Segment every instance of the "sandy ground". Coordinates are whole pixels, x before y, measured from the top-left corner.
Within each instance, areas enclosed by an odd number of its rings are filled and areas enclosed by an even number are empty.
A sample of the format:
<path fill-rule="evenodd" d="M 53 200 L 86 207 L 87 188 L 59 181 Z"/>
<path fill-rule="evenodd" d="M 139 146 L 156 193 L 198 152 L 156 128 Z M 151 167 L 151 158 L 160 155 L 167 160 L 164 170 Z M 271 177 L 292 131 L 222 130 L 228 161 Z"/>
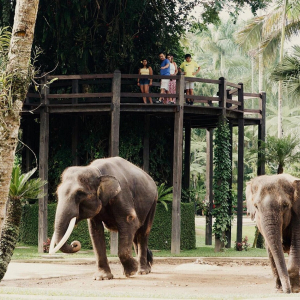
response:
<path fill-rule="evenodd" d="M 33 295 L 26 299 L 85 299 L 89 296 L 98 299 L 111 299 L 115 298 L 128 299 L 253 299 L 265 298 L 272 299 L 286 295 L 275 293 L 271 270 L 266 259 L 248 259 L 244 260 L 238 259 L 194 258 L 186 259 L 157 259 L 150 275 L 137 275 L 130 278 L 124 278 L 121 264 L 115 260 L 110 263 L 114 280 L 94 281 L 92 277 L 96 267 L 92 264 L 75 265 L 55 264 L 11 263 L 8 271 L 0 285 L 0 299 L 24 299 L 22 295 Z M 20 294 L 20 298 L 7 295 L 11 292 Z M 298 299 L 299 295 L 292 295 Z"/>
<path fill-rule="evenodd" d="M 267 258 L 155 258 L 151 273 L 147 275 L 136 275 L 127 279 L 123 274 L 122 266 L 117 258 L 109 258 L 112 273 L 114 274 L 114 280 L 95 281 L 91 278 L 96 270 L 94 259 L 67 259 L 39 260 L 35 263 L 21 262 L 13 262 L 9 264 L 8 270 L 0 285 L 0 299 L 49 299 L 53 300 L 90 299 L 202 299 L 300 299 L 300 294 L 287 295 L 275 293 L 275 286 L 270 266 Z M 248 218 L 243 218 L 244 225 L 251 225 L 252 221 Z M 196 224 L 203 224 L 205 218 L 196 218 Z"/>

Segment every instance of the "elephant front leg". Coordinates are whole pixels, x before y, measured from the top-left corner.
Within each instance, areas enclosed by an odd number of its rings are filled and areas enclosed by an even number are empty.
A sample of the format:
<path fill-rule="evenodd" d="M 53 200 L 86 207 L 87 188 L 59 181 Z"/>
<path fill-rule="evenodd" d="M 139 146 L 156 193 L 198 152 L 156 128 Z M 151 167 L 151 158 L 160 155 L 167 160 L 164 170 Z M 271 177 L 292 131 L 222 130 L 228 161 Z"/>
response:
<path fill-rule="evenodd" d="M 93 279 L 98 280 L 111 279 L 113 278 L 113 274 L 111 272 L 108 262 L 106 254 L 106 246 L 105 241 L 104 228 L 101 220 L 97 220 L 96 216 L 94 219 L 88 220 L 88 225 L 91 238 L 95 255 L 96 259 L 97 268 L 98 268 L 97 272 L 94 274 Z"/>
<path fill-rule="evenodd" d="M 288 269 L 288 274 L 289 274 L 292 291 L 294 293 L 299 293 L 300 291 L 299 273 L 300 259 L 300 222 L 298 217 L 293 213 L 291 222 L 292 230 L 292 236 L 290 250 L 289 254 Z"/>
<path fill-rule="evenodd" d="M 118 255 L 123 266 L 124 270 L 124 275 L 127 277 L 131 277 L 129 276 L 135 275 L 138 270 L 138 263 L 132 256 L 132 250 L 133 238 L 134 234 L 132 233 L 133 229 L 134 228 L 127 227 L 119 230 L 119 244 Z"/>
<path fill-rule="evenodd" d="M 278 272 L 276 266 L 273 256 L 268 246 L 267 249 L 267 250 L 269 258 L 272 271 L 275 278 L 275 285 L 276 289 L 278 292 L 282 292 L 282 286 Z"/>

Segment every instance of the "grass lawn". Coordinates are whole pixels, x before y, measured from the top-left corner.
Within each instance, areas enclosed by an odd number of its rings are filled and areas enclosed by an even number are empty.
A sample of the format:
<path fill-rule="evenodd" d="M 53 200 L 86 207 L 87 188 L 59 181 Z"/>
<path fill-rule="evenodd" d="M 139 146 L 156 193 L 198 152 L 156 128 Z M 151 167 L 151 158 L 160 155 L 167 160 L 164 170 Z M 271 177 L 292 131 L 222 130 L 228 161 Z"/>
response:
<path fill-rule="evenodd" d="M 251 224 L 243 225 L 243 237 L 247 236 L 250 246 L 247 251 L 237 251 L 234 249 L 236 237 L 236 225 L 232 225 L 232 240 L 230 249 L 225 249 L 224 252 L 214 253 L 214 236 L 213 239 L 213 244 L 210 246 L 205 245 L 205 224 L 201 225 L 196 225 L 196 249 L 188 250 L 184 250 L 178 255 L 171 254 L 171 251 L 166 250 L 162 250 L 154 253 L 154 256 L 159 257 L 267 257 L 266 249 L 256 249 L 252 248 L 254 238 L 255 230 L 255 226 Z M 30 260 L 43 258 L 47 257 L 47 254 L 42 254 L 37 252 L 37 246 L 33 246 L 23 245 L 19 244 L 15 250 L 13 255 L 12 260 Z M 73 259 L 76 258 L 93 258 L 94 254 L 92 250 L 84 250 L 84 249 L 78 252 L 80 253 L 70 254 L 63 254 L 59 252 L 64 258 L 69 257 Z M 111 256 L 108 251 L 108 256 Z M 200 224 L 197 221 L 196 224 Z"/>

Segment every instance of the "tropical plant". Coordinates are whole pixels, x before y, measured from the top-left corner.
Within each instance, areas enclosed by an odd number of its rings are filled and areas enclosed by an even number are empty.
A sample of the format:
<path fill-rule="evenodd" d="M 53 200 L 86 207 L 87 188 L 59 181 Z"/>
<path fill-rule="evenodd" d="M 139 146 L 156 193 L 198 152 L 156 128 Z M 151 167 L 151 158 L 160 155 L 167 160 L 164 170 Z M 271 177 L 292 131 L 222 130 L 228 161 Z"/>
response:
<path fill-rule="evenodd" d="M 290 134 L 280 138 L 273 136 L 267 136 L 266 142 L 261 141 L 261 146 L 259 150 L 261 152 L 261 156 L 265 161 L 273 170 L 277 168 L 277 174 L 283 173 L 283 169 L 285 166 L 293 163 L 299 161 L 300 157 L 299 147 L 300 139 Z"/>
<path fill-rule="evenodd" d="M 172 190 L 173 192 L 173 187 L 166 187 L 164 182 L 157 187 L 158 194 L 158 198 L 157 202 L 163 204 L 166 210 L 168 210 L 167 202 L 169 202 L 173 201 L 173 195 Z"/>
<path fill-rule="evenodd" d="M 282 81 L 287 90 L 288 95 L 299 97 L 300 95 L 300 83 L 299 79 L 300 75 L 300 46 L 296 45 L 293 48 L 293 52 L 289 55 L 285 55 L 282 61 L 282 63 L 277 65 L 274 70 L 271 74 L 271 78 L 275 81 Z"/>
<path fill-rule="evenodd" d="M 231 203 L 232 199 L 232 194 L 229 185 L 229 180 L 231 176 L 230 143 L 229 142 L 230 137 L 230 133 L 228 124 L 226 120 L 219 122 L 218 126 L 215 131 L 214 163 L 213 187 L 214 195 L 214 201 L 215 207 L 212 212 L 213 217 L 215 217 L 215 221 L 213 225 L 213 232 L 215 235 L 216 240 L 220 241 L 222 244 L 227 245 L 227 241 L 225 233 L 231 225 L 231 221 L 232 217 L 229 213 L 229 207 Z M 216 243 L 215 247 L 215 251 L 220 251 L 216 245 L 221 243 Z"/>
<path fill-rule="evenodd" d="M 37 169 L 35 168 L 32 170 L 25 174 L 21 174 L 20 166 L 16 165 L 13 168 L 12 176 L 10 186 L 7 214 L 3 228 L 0 243 L 0 279 L 1 281 L 5 274 L 19 236 L 19 228 L 21 219 L 22 211 L 22 204 L 28 199 L 35 199 L 43 196 L 41 193 L 41 188 L 47 183 L 39 178 L 35 179 L 30 179 Z"/>
<path fill-rule="evenodd" d="M 284 46 L 285 38 L 291 38 L 294 34 L 299 32 L 300 28 L 300 4 L 298 0 L 285 0 L 277 2 L 277 6 L 269 13 L 263 16 L 254 18 L 245 26 L 246 27 L 237 34 L 239 44 L 245 48 L 252 49 L 252 52 L 260 55 L 263 53 L 268 56 L 273 55 L 279 52 L 279 63 L 282 64 L 284 52 Z M 278 90 L 278 137 L 282 137 L 282 115 L 281 111 L 282 107 L 282 81 L 279 79 Z"/>

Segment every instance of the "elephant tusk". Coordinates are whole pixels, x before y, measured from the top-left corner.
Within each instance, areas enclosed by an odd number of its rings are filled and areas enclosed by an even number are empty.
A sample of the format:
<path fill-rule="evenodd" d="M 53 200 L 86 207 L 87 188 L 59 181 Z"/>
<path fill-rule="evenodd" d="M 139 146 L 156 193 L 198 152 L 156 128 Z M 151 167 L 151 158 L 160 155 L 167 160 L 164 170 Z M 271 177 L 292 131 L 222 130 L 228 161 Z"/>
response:
<path fill-rule="evenodd" d="M 70 222 L 67 230 L 64 236 L 63 237 L 56 246 L 57 247 L 54 247 L 55 241 L 54 243 L 55 232 L 54 232 L 52 240 L 50 245 L 49 254 L 54 254 L 65 244 L 72 232 L 75 225 L 76 219 L 76 217 L 73 217 Z"/>

